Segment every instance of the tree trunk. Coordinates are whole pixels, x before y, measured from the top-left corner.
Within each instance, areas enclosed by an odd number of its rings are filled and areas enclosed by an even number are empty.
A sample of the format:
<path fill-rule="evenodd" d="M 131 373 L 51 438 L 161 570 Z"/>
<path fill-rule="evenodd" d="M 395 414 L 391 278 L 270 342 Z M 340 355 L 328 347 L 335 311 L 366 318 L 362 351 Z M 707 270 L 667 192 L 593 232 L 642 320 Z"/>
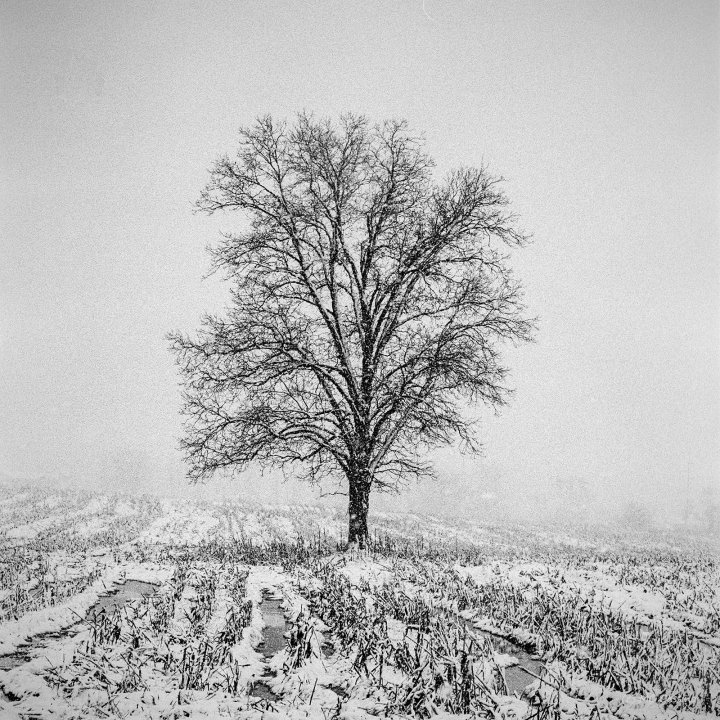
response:
<path fill-rule="evenodd" d="M 349 479 L 349 521 L 348 544 L 351 545 L 355 544 L 360 549 L 366 549 L 368 538 L 368 529 L 367 518 L 369 505 L 370 483 L 356 476 Z"/>

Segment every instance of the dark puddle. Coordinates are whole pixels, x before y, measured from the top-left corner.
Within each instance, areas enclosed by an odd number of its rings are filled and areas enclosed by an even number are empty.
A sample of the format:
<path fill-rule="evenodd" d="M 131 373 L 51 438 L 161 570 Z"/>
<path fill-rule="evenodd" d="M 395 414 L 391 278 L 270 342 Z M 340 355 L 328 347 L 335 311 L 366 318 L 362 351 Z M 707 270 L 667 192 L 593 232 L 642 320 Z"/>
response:
<path fill-rule="evenodd" d="M 29 652 L 29 648 L 27 649 L 19 649 L 14 653 L 0 656 L 0 670 L 11 670 L 25 663 L 30 659 Z"/>
<path fill-rule="evenodd" d="M 124 583 L 116 585 L 105 595 L 100 596 L 97 601 L 88 612 L 88 618 L 103 612 L 110 613 L 131 601 L 155 594 L 158 585 L 138 580 L 128 580 Z M 19 646 L 15 652 L 0 656 L 0 670 L 9 670 L 21 666 L 27 662 L 34 656 L 40 655 L 43 648 L 47 646 L 49 641 L 61 639 L 72 634 L 70 628 L 60 631 L 53 631 L 36 635 L 32 637 L 30 642 Z"/>
<path fill-rule="evenodd" d="M 117 609 L 122 607 L 130 601 L 154 595 L 156 593 L 158 586 L 152 583 L 132 579 L 116 585 L 105 595 L 101 595 L 96 603 L 92 606 L 88 612 L 88 616 L 96 615 L 102 612 L 110 613 Z"/>
<path fill-rule="evenodd" d="M 335 653 L 335 648 L 332 642 L 326 640 L 321 646 L 320 649 L 324 658 L 327 659 L 332 657 Z"/>
<path fill-rule="evenodd" d="M 503 668 L 508 692 L 511 695 L 521 695 L 525 688 L 537 678 L 535 677 L 541 675 L 543 664 L 539 659 L 531 654 L 520 645 L 502 636 L 475 627 L 472 622 L 459 617 L 456 617 L 458 622 L 476 634 L 489 640 L 496 652 L 512 656 L 518 660 L 518 664 Z"/>
<path fill-rule="evenodd" d="M 52 631 L 36 635 L 32 638 L 30 643 L 21 645 L 12 653 L 0 656 L 0 670 L 10 670 L 20 666 L 32 659 L 32 657 L 42 654 L 42 649 L 46 648 L 49 642 L 55 640 L 70 636 L 72 634 L 70 628 L 63 631 Z"/>
<path fill-rule="evenodd" d="M 269 702 L 277 702 L 281 697 L 273 691 L 266 683 L 261 680 L 257 680 L 252 686 L 250 693 L 250 697 Z"/>
<path fill-rule="evenodd" d="M 349 693 L 347 689 L 341 685 L 331 683 L 325 686 L 332 691 L 342 699 L 346 699 L 349 697 Z"/>
<path fill-rule="evenodd" d="M 281 598 L 265 593 L 259 607 L 265 625 L 263 629 L 263 638 L 257 649 L 261 654 L 266 662 L 278 652 L 286 647 L 285 633 L 289 630 L 290 626 L 285 617 Z M 264 676 L 255 682 L 250 691 L 250 696 L 268 702 L 276 702 L 280 698 L 262 678 L 271 678 L 272 674 L 268 670 Z"/>
<path fill-rule="evenodd" d="M 260 605 L 260 609 L 265 625 L 263 629 L 263 640 L 258 646 L 258 650 L 266 660 L 272 657 L 286 646 L 286 641 L 285 634 L 290 627 L 285 618 L 282 602 L 280 598 L 265 595 Z"/>

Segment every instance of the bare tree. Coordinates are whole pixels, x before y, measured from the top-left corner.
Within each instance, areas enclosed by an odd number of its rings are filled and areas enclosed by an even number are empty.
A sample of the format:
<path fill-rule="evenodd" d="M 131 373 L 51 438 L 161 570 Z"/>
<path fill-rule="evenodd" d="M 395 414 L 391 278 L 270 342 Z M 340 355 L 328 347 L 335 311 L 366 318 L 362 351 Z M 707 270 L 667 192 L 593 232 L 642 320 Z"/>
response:
<path fill-rule="evenodd" d="M 396 490 L 409 479 L 433 473 L 423 454 L 430 448 L 455 441 L 477 450 L 473 425 L 466 412 L 467 401 L 481 401 L 497 408 L 508 396 L 499 351 L 503 341 L 529 340 L 533 323 L 525 317 L 518 284 L 512 279 L 502 247 L 522 245 L 526 239 L 517 228 L 497 179 L 482 169 L 464 168 L 451 173 L 440 185 L 432 180 L 432 162 L 403 121 L 389 121 L 374 127 L 363 117 L 344 115 L 337 123 L 301 114 L 292 126 L 264 117 L 242 132 L 238 154 L 218 160 L 197 206 L 204 211 L 243 210 L 247 221 L 242 232 L 228 235 L 211 251 L 214 269 L 224 272 L 232 287 L 232 304 L 224 317 L 207 316 L 196 340 L 181 334 L 170 335 L 185 381 L 186 434 L 183 441 L 193 481 L 224 468 L 241 469 L 251 462 L 299 469 L 308 481 L 340 480 L 349 497 L 349 542 L 365 546 L 370 490 Z"/>

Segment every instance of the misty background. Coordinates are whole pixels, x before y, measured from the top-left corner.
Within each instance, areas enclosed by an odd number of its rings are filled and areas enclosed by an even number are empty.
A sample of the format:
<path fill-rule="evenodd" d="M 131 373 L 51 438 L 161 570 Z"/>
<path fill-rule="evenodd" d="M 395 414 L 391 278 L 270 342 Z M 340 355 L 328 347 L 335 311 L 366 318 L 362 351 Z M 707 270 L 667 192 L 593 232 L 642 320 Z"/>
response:
<path fill-rule="evenodd" d="M 195 331 L 203 311 L 222 311 L 228 291 L 216 278 L 202 279 L 209 266 L 204 248 L 241 219 L 232 215 L 208 217 L 191 212 L 214 158 L 237 147 L 237 128 L 264 113 L 287 119 L 303 108 L 323 116 L 358 111 L 375 120 L 402 116 L 425 137 L 439 174 L 460 164 L 481 165 L 506 178 L 505 191 L 535 243 L 513 256 L 529 309 L 540 321 L 536 344 L 506 351 L 515 395 L 499 417 L 482 411 L 483 458 L 461 457 L 451 448 L 435 454 L 441 483 L 413 488 L 398 499 L 372 500 L 370 506 L 452 512 L 576 513 L 599 518 L 640 506 L 661 517 L 701 511 L 717 501 L 720 484 L 720 7 L 714 0 L 618 2 L 312 2 L 39 2 L 6 0 L 0 9 L 0 478 L 47 479 L 110 491 L 145 491 L 207 498 L 230 496 L 287 502 L 316 499 L 318 492 L 251 470 L 244 477 L 188 490 L 177 442 L 181 432 L 179 378 L 164 335 L 171 330 Z"/>

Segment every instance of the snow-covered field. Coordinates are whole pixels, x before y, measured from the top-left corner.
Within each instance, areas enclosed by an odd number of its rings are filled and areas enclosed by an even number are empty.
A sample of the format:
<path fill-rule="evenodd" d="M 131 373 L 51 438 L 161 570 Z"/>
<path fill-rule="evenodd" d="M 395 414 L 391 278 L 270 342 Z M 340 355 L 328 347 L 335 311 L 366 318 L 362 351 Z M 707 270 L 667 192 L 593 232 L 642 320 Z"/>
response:
<path fill-rule="evenodd" d="M 556 532 L 528 526 L 458 522 L 412 514 L 378 513 L 372 517 L 373 549 L 360 555 L 337 550 L 347 524 L 342 512 L 330 508 L 174 501 L 147 497 L 105 497 L 82 492 L 3 488 L 0 508 L 0 718 L 195 718 L 242 717 L 336 718 L 462 716 L 513 718 L 676 718 L 720 715 L 720 570 L 716 545 L 680 536 L 582 529 Z"/>

